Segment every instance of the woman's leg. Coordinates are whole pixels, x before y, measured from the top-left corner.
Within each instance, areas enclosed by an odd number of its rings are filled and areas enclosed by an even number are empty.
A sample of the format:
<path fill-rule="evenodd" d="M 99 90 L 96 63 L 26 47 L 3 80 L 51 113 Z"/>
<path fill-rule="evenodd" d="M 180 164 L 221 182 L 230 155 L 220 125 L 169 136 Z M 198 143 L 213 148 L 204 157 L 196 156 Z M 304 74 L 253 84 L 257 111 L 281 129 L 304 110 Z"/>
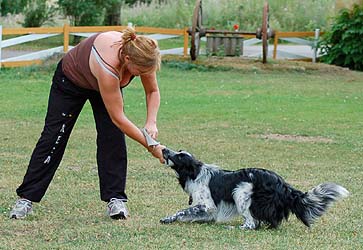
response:
<path fill-rule="evenodd" d="M 101 97 L 99 93 L 94 93 L 96 94 L 89 99 L 91 103 L 96 124 L 97 134 L 97 160 L 100 185 L 101 200 L 108 202 L 112 198 L 122 199 L 123 201 L 127 201 L 127 197 L 125 192 L 127 169 L 127 152 L 124 133 L 113 123 L 109 116 Z"/>
<path fill-rule="evenodd" d="M 83 94 L 81 89 L 77 87 L 64 76 L 61 70 L 61 64 L 60 62 L 54 75 L 49 97 L 47 114 L 45 120 L 45 124 L 38 142 L 33 152 L 25 175 L 22 183 L 17 190 L 18 195 L 31 201 L 38 202 L 42 199 L 61 161 L 70 135 L 79 114 L 87 98 Z"/>

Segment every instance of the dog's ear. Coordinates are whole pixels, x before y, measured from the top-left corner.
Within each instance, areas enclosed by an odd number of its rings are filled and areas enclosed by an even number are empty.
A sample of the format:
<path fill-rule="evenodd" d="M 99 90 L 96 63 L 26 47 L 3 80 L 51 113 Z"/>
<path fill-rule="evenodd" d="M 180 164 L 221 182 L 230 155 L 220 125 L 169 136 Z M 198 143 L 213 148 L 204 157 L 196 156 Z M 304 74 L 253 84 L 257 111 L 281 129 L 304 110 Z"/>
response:
<path fill-rule="evenodd" d="M 201 168 L 203 164 L 200 162 L 196 160 L 192 163 L 192 170 L 191 168 L 193 179 L 196 179 L 199 174 L 201 170 Z"/>

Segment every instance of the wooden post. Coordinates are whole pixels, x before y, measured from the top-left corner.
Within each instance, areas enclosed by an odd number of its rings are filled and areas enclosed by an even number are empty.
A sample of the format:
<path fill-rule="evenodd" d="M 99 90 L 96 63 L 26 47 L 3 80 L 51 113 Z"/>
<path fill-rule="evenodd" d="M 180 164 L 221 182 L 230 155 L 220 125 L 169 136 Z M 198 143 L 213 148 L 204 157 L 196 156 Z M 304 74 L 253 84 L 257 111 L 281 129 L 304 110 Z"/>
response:
<path fill-rule="evenodd" d="M 64 24 L 63 28 L 64 42 L 63 49 L 64 53 L 67 53 L 69 49 L 69 32 L 70 28 L 68 23 Z"/>
<path fill-rule="evenodd" d="M 320 32 L 320 29 L 316 29 L 315 32 L 314 42 L 313 49 L 313 55 L 312 62 L 315 63 L 316 63 L 317 56 L 318 44 Z"/>
<path fill-rule="evenodd" d="M 278 41 L 279 37 L 278 39 L 278 33 L 276 30 L 274 38 L 274 46 L 273 55 L 273 59 L 276 59 L 277 55 L 277 51 Z"/>
<path fill-rule="evenodd" d="M 186 57 L 187 57 L 188 51 L 188 45 L 189 41 L 188 40 L 189 36 L 188 32 L 188 28 L 185 28 L 184 31 L 184 41 L 183 56 Z"/>

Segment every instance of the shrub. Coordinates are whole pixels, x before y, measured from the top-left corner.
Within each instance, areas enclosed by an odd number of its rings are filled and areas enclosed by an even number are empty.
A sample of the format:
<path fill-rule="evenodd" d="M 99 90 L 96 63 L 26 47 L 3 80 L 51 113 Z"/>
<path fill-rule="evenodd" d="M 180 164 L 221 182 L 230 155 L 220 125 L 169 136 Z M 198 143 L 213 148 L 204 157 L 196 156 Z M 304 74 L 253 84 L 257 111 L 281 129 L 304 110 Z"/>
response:
<path fill-rule="evenodd" d="M 24 22 L 22 23 L 23 27 L 39 27 L 43 25 L 44 23 L 49 22 L 53 22 L 53 18 L 56 12 L 56 8 L 48 5 L 46 0 L 34 0 L 36 1 L 31 1 L 24 9 L 23 13 L 25 17 L 24 18 Z"/>
<path fill-rule="evenodd" d="M 16 14 L 20 13 L 27 4 L 30 1 L 28 0 L 0 0 L 0 10 L 1 16 L 4 16 L 8 14 L 8 13 L 12 14 Z"/>
<path fill-rule="evenodd" d="M 321 57 L 322 61 L 327 63 L 350 68 L 350 69 L 363 71 L 363 46 L 362 42 L 363 34 L 363 6 L 354 5 L 353 10 L 343 9 L 335 19 L 331 29 L 323 38 L 323 40 L 320 44 L 323 56 Z"/>
<path fill-rule="evenodd" d="M 83 26 L 102 25 L 103 21 L 104 9 L 103 1 L 97 0 L 83 0 L 79 1 L 69 0 L 58 0 L 57 2 L 60 8 L 63 12 L 70 20 L 70 24 L 76 26 Z"/>
<path fill-rule="evenodd" d="M 62 11 L 64 15 L 68 17 L 70 21 L 70 25 L 75 26 L 91 26 L 102 25 L 104 20 L 104 6 L 105 8 L 104 2 L 108 1 L 94 0 L 81 0 L 77 1 L 71 0 L 58 0 L 57 2 L 61 11 Z M 73 44 L 79 43 L 81 39 L 79 36 L 74 36 L 73 40 Z"/>

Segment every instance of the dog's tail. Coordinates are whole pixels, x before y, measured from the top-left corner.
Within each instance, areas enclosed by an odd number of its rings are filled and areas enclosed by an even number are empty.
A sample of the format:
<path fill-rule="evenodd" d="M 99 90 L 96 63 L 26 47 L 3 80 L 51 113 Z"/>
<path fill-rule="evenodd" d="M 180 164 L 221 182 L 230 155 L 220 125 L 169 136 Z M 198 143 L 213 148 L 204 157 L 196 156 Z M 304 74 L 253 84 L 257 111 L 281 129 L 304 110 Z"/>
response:
<path fill-rule="evenodd" d="M 298 219 L 302 221 L 308 227 L 315 222 L 315 220 L 322 216 L 332 204 L 332 203 L 341 199 L 348 196 L 349 192 L 343 187 L 334 183 L 324 183 L 317 186 L 311 190 L 305 193 L 303 193 L 295 189 L 293 193 L 293 201 L 290 208 L 292 212 L 296 215 Z"/>

